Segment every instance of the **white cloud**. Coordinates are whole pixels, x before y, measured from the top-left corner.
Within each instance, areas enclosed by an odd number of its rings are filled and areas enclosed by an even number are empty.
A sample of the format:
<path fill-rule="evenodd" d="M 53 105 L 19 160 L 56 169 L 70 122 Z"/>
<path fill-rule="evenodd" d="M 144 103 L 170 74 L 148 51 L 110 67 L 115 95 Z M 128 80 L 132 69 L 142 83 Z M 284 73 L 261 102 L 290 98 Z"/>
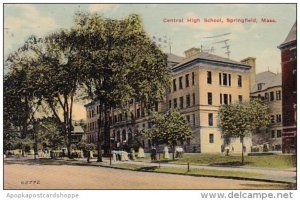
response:
<path fill-rule="evenodd" d="M 119 8 L 119 5 L 115 4 L 92 4 L 89 6 L 89 10 L 92 12 L 97 12 L 107 10 L 115 11 L 116 10 Z"/>

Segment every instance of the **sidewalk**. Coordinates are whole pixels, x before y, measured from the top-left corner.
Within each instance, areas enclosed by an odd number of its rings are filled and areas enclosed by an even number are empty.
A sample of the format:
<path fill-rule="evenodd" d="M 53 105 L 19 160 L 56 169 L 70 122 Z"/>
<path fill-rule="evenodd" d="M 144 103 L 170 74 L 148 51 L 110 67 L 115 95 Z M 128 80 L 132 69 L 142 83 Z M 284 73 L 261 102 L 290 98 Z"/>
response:
<path fill-rule="evenodd" d="M 258 179 L 275 181 L 292 183 L 296 183 L 296 168 L 290 169 L 279 169 L 265 168 L 249 167 L 245 166 L 237 167 L 219 166 L 197 165 L 190 165 L 190 169 L 202 169 L 213 170 L 228 171 L 258 173 L 263 175 L 258 178 Z M 112 166 L 121 166 L 126 164 L 139 166 L 144 167 L 152 167 L 159 166 L 162 168 L 186 168 L 187 170 L 187 165 L 180 164 L 162 163 L 155 163 L 144 161 L 134 161 L 131 160 L 127 161 L 121 161 L 113 162 L 112 160 Z M 94 158 L 91 163 L 86 163 L 86 159 L 83 159 L 79 161 L 74 161 L 84 164 L 84 163 L 92 165 L 110 167 L 109 160 L 109 158 L 103 158 L 103 162 L 98 164 Z"/>
<path fill-rule="evenodd" d="M 281 169 L 261 168 L 244 166 L 238 167 L 219 166 L 197 165 L 190 165 L 190 170 L 196 169 L 201 170 L 218 170 L 222 171 L 241 172 L 245 172 L 261 174 L 259 177 L 255 177 L 256 180 L 260 180 L 277 182 L 296 183 L 296 168 L 292 169 Z M 56 163 L 70 165 L 90 166 L 107 167 L 121 167 L 125 165 L 131 165 L 143 167 L 149 167 L 172 168 L 176 168 L 187 169 L 187 165 L 180 164 L 166 163 L 153 163 L 149 161 L 143 161 L 139 160 L 133 161 L 132 160 L 126 161 L 118 161 L 116 162 L 112 161 L 112 165 L 110 165 L 109 158 L 103 158 L 103 162 L 96 162 L 96 158 L 91 159 L 91 163 L 87 163 L 86 159 L 66 160 L 53 160 L 53 163 Z M 7 161 L 13 161 L 11 160 L 22 162 L 28 160 L 33 160 L 28 158 L 22 159 L 23 158 L 13 159 L 4 159 Z M 248 178 L 251 179 L 253 178 Z"/>

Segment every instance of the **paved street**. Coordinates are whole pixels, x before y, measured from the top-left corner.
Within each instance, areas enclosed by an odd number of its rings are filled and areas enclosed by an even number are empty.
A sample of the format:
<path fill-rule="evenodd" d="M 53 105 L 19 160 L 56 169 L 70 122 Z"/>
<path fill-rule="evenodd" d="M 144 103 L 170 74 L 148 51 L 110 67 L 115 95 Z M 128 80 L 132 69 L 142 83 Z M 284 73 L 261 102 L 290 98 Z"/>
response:
<path fill-rule="evenodd" d="M 26 164 L 6 164 L 4 166 L 4 188 L 7 189 L 276 189 L 285 188 L 287 185 L 273 183 L 237 180 L 214 178 L 195 177 L 178 175 L 162 174 L 142 172 L 131 171 L 99 167 L 60 165 L 48 165 Z M 22 181 L 39 181 L 39 184 L 34 183 L 30 184 L 22 184 Z"/>

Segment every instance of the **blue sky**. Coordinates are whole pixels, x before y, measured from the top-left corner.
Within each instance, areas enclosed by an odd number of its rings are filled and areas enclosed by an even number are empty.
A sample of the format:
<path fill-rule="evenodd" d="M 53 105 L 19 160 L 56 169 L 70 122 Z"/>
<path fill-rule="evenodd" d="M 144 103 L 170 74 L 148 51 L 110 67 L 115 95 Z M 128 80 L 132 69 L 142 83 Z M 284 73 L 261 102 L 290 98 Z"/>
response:
<path fill-rule="evenodd" d="M 184 51 L 191 47 L 199 47 L 202 45 L 205 47 L 214 47 L 214 53 L 226 57 L 225 50 L 221 48 L 224 44 L 223 43 L 213 44 L 219 40 L 229 39 L 230 51 L 231 51 L 230 58 L 238 61 L 249 56 L 257 57 L 257 72 L 265 71 L 269 68 L 271 71 L 280 72 L 280 52 L 276 47 L 284 40 L 293 24 L 296 20 L 296 4 L 191 4 L 96 4 L 26 4 L 4 5 L 4 23 L 5 29 L 4 33 L 5 55 L 20 46 L 28 36 L 32 34 L 41 36 L 57 29 L 62 28 L 69 28 L 72 24 L 74 13 L 77 11 L 101 12 L 105 17 L 114 18 L 122 18 L 131 13 L 136 13 L 141 15 L 143 19 L 145 28 L 150 35 L 165 36 L 171 39 L 172 53 L 182 56 Z M 248 23 L 228 24 L 200 23 L 196 24 L 190 23 L 164 23 L 163 18 L 189 18 L 187 17 L 202 18 L 200 19 L 213 17 L 216 18 L 257 18 L 258 22 L 263 17 L 275 19 L 278 22 L 269 24 L 263 23 Z M 212 36 L 230 32 L 230 35 L 213 39 L 206 39 L 202 37 Z"/>
<path fill-rule="evenodd" d="M 61 28 L 68 28 L 72 25 L 74 13 L 80 11 L 98 12 L 109 18 L 122 18 L 132 13 L 136 13 L 141 15 L 143 20 L 145 29 L 151 36 L 155 35 L 160 37 L 167 36 L 171 41 L 172 53 L 182 56 L 184 51 L 192 47 L 214 47 L 214 54 L 226 57 L 225 50 L 221 48 L 224 43 L 214 44 L 220 40 L 229 39 L 230 51 L 231 51 L 230 58 L 238 61 L 249 56 L 257 58 L 257 72 L 265 71 L 269 69 L 274 72 L 280 72 L 280 52 L 277 46 L 283 42 L 289 31 L 296 20 L 296 4 L 5 4 L 4 9 L 4 53 L 6 57 L 9 52 L 19 48 L 28 36 L 33 35 L 41 36 Z M 224 23 L 220 24 L 212 23 L 164 23 L 162 19 L 169 18 L 188 18 L 190 17 L 203 19 L 204 18 L 256 18 L 259 23 L 238 23 L 232 24 Z M 277 23 L 260 23 L 260 18 L 268 18 L 275 19 Z M 205 37 L 218 35 L 225 33 L 232 33 L 223 37 L 211 39 L 205 39 Z"/>

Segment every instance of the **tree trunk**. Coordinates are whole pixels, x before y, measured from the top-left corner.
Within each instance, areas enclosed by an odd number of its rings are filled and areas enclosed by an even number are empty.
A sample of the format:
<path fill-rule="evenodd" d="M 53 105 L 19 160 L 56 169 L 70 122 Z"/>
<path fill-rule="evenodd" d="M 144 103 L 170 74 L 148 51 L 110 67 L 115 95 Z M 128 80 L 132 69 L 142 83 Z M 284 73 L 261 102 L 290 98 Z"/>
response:
<path fill-rule="evenodd" d="M 241 137 L 242 143 L 242 165 L 244 165 L 244 137 Z"/>
<path fill-rule="evenodd" d="M 106 104 L 104 104 L 104 154 L 108 156 L 111 156 L 109 152 L 110 146 L 109 148 L 110 142 L 110 131 L 109 114 L 109 106 Z"/>
<path fill-rule="evenodd" d="M 37 145 L 38 147 L 37 140 L 37 133 L 35 129 L 34 130 L 34 159 L 38 159 L 38 148 Z"/>
<path fill-rule="evenodd" d="M 175 146 L 171 147 L 173 148 L 173 162 L 175 159 Z"/>
<path fill-rule="evenodd" d="M 98 155 L 97 158 L 97 162 L 103 162 L 102 157 L 101 141 L 101 127 L 102 111 L 102 105 L 100 101 L 100 107 L 98 123 L 98 131 L 97 135 L 98 139 L 97 144 L 97 151 Z"/>
<path fill-rule="evenodd" d="M 67 155 L 68 155 L 68 158 L 71 158 L 71 144 L 68 138 L 68 142 L 67 142 Z M 69 137 L 68 137 L 69 138 Z"/>

